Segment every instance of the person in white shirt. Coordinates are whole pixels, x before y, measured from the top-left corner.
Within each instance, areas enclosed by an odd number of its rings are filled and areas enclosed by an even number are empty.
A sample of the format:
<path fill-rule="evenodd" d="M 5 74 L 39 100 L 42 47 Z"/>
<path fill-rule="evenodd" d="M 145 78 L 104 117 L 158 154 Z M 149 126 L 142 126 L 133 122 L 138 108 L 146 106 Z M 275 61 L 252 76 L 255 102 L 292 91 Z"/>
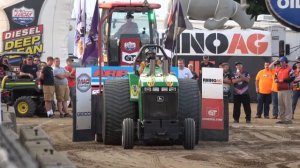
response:
<path fill-rule="evenodd" d="M 187 78 L 191 79 L 193 76 L 193 75 L 189 68 L 185 67 L 184 60 L 182 59 L 178 59 L 178 78 L 182 79 Z"/>

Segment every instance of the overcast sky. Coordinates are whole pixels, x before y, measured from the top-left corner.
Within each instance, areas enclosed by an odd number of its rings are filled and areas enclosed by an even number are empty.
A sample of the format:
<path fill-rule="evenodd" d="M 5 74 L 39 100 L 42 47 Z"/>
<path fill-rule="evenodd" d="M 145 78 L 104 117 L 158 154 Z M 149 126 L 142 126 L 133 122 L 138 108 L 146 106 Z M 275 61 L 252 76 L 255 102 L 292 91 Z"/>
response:
<path fill-rule="evenodd" d="M 162 7 L 158 10 L 156 11 L 156 15 L 158 15 L 158 17 L 163 19 L 165 16 L 167 12 L 167 0 L 148 0 L 149 3 L 160 3 Z M 96 0 L 86 0 L 86 9 L 87 17 L 92 17 L 93 13 L 93 11 Z M 76 7 L 78 4 L 80 0 L 74 0 L 74 6 L 73 13 L 72 17 L 75 18 L 74 12 L 75 14 Z M 130 2 L 130 0 L 118 0 L 116 1 L 123 2 Z M 145 0 L 132 0 L 132 2 L 142 2 Z M 115 0 L 113 0 L 107 0 L 104 2 L 111 2 Z M 104 1 L 102 0 L 97 0 L 99 1 L 99 3 Z"/>

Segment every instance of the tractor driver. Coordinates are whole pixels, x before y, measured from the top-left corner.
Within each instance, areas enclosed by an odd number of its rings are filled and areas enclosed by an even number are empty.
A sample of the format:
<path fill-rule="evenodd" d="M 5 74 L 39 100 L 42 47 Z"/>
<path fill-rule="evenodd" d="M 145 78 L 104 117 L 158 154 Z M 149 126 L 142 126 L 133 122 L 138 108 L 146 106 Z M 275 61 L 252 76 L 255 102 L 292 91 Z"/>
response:
<path fill-rule="evenodd" d="M 32 79 L 36 79 L 37 77 L 38 68 L 36 64 L 33 64 L 33 58 L 32 56 L 28 56 L 26 59 L 26 64 L 24 64 L 21 68 L 20 76 L 28 76 Z"/>
<path fill-rule="evenodd" d="M 121 34 L 138 34 L 138 27 L 137 23 L 136 23 L 132 21 L 134 17 L 132 14 L 132 12 L 128 12 L 126 16 L 126 23 L 123 24 L 114 35 L 114 38 L 119 38 Z"/>
<path fill-rule="evenodd" d="M 145 60 L 141 62 L 139 69 L 139 74 L 142 74 L 144 70 L 144 69 L 147 65 L 148 67 L 150 63 L 150 60 L 156 60 L 156 66 L 160 66 L 161 62 L 159 59 L 156 59 L 156 54 L 155 49 L 151 49 L 147 48 L 145 52 L 146 58 Z"/>

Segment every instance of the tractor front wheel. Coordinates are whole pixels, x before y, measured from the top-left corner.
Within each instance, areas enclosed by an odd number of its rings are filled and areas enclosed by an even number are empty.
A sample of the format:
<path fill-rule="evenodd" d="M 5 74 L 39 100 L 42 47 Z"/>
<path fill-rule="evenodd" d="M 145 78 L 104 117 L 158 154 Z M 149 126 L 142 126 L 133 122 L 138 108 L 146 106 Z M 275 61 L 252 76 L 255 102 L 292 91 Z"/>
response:
<path fill-rule="evenodd" d="M 16 100 L 14 104 L 14 108 L 16 113 L 16 116 L 21 117 L 31 117 L 35 114 L 36 108 L 36 104 L 32 99 L 31 97 L 23 96 L 20 97 Z"/>
<path fill-rule="evenodd" d="M 184 125 L 184 141 L 183 145 L 185 149 L 190 150 L 194 149 L 195 143 L 195 121 L 193 119 L 189 118 L 187 118 L 186 120 L 185 118 Z"/>
<path fill-rule="evenodd" d="M 122 145 L 124 149 L 133 149 L 134 145 L 134 124 L 133 119 L 129 118 L 127 118 L 123 120 L 122 129 Z"/>

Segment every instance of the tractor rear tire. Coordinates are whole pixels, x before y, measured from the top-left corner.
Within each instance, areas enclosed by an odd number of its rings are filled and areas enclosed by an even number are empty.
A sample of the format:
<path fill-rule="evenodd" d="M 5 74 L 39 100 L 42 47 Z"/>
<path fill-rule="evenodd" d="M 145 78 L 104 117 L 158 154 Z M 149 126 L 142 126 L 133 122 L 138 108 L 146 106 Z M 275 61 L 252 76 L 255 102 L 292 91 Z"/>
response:
<path fill-rule="evenodd" d="M 184 136 L 183 145 L 185 149 L 190 150 L 194 149 L 195 145 L 195 121 L 193 119 L 189 118 L 188 118 L 184 120 Z"/>
<path fill-rule="evenodd" d="M 35 114 L 36 108 L 36 104 L 32 99 L 31 97 L 23 96 L 20 97 L 15 101 L 14 106 L 15 112 L 17 117 L 31 117 Z"/>
<path fill-rule="evenodd" d="M 186 118 L 190 118 L 194 119 L 195 123 L 196 131 L 195 143 L 198 144 L 199 136 L 199 127 L 201 111 L 200 108 L 201 97 L 199 89 L 197 80 L 189 79 L 178 79 L 179 81 L 179 108 L 178 117 L 181 128 L 185 127 L 184 126 L 184 121 Z M 181 136 L 180 141 L 184 140 L 182 138 Z"/>
<path fill-rule="evenodd" d="M 133 149 L 134 145 L 134 123 L 133 119 L 129 118 L 127 118 L 123 120 L 122 129 L 122 145 L 124 149 Z"/>
<path fill-rule="evenodd" d="M 128 79 L 116 79 L 112 80 L 106 80 L 104 85 L 103 98 L 103 110 L 102 125 L 103 123 L 102 129 L 102 133 L 103 143 L 107 145 L 121 145 L 122 141 L 122 125 L 123 119 L 127 118 L 136 119 L 136 107 L 135 103 L 130 101 L 130 88 Z"/>

